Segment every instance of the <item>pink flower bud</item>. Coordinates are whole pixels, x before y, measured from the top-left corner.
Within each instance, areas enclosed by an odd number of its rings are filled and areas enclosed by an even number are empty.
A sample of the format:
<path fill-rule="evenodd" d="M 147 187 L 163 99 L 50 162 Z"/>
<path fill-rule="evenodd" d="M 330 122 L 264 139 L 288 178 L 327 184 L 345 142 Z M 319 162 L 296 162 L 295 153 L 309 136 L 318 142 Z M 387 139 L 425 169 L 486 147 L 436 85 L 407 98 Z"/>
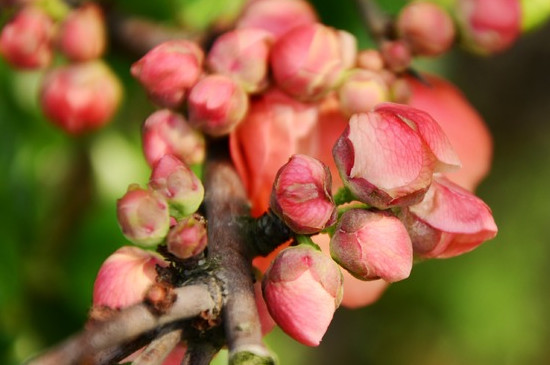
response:
<path fill-rule="evenodd" d="M 382 42 L 381 47 L 381 53 L 387 67 L 390 70 L 397 73 L 405 71 L 409 67 L 412 60 L 411 50 L 409 46 L 405 41 L 401 40 L 396 40 L 394 41 L 386 41 Z"/>
<path fill-rule="evenodd" d="M 456 15 L 464 44 L 472 50 L 485 54 L 502 51 L 510 47 L 519 36 L 521 29 L 521 9 L 519 0 L 458 0 L 456 3 Z"/>
<path fill-rule="evenodd" d="M 485 241 L 494 238 L 498 230 L 493 218 L 491 210 L 482 200 L 440 175 L 434 180 L 423 201 L 404 210 L 402 219 L 407 227 L 411 237 L 415 254 L 427 258 L 446 258 L 456 256 L 471 251 Z"/>
<path fill-rule="evenodd" d="M 334 223 L 336 218 L 336 207 L 332 198 L 331 187 L 331 175 L 328 167 L 318 160 L 305 155 L 298 154 L 291 157 L 287 163 L 280 168 L 275 179 L 271 196 L 270 205 L 271 209 L 294 231 L 301 234 L 310 234 L 317 233 Z"/>
<path fill-rule="evenodd" d="M 430 75 L 422 75 L 429 82 L 429 86 L 413 78 L 406 79 L 412 91 L 409 105 L 427 112 L 433 116 L 448 137 L 450 142 L 456 151 L 462 163 L 462 168 L 456 171 L 446 173 L 446 176 L 459 185 L 469 190 L 473 191 L 490 170 L 493 146 L 491 134 L 480 115 L 457 88 L 446 80 Z"/>
<path fill-rule="evenodd" d="M 53 69 L 45 75 L 41 88 L 40 101 L 44 114 L 56 125 L 71 134 L 79 134 L 100 128 L 110 121 L 117 109 L 122 99 L 122 88 L 114 73 L 104 64 L 98 61 L 83 63 L 73 64 Z"/>
<path fill-rule="evenodd" d="M 332 319 L 334 312 L 339 306 L 342 296 L 342 275 L 338 267 L 329 257 L 309 246 L 302 246 L 288 248 L 280 252 L 266 273 L 263 282 L 263 292 L 270 314 L 279 326 L 289 335 L 296 340 L 308 346 L 318 346 Z"/>
<path fill-rule="evenodd" d="M 384 61 L 381 54 L 378 50 L 372 49 L 367 49 L 359 52 L 357 56 L 357 66 L 364 69 L 377 72 L 382 70 L 384 66 Z"/>
<path fill-rule="evenodd" d="M 200 80 L 190 91 L 188 102 L 189 123 L 194 127 L 212 136 L 221 136 L 229 133 L 242 121 L 248 109 L 248 96 L 240 85 L 227 76 L 219 75 L 209 75 Z"/>
<path fill-rule="evenodd" d="M 230 77 L 239 83 L 247 92 L 254 93 L 262 90 L 267 86 L 268 68 L 268 59 L 270 47 L 273 40 L 272 36 L 267 32 L 263 30 L 254 28 L 243 28 L 228 32 L 222 35 L 216 40 L 209 53 L 207 59 L 207 63 L 210 69 L 216 73 L 223 74 Z"/>
<path fill-rule="evenodd" d="M 169 252 L 181 259 L 186 259 L 197 255 L 205 249 L 207 245 L 207 239 L 206 220 L 201 216 L 195 213 L 195 215 L 185 218 L 180 221 L 172 228 L 170 230 L 167 237 L 167 247 Z"/>
<path fill-rule="evenodd" d="M 344 71 L 352 66 L 351 61 L 356 53 L 356 45 L 352 36 L 343 31 L 338 31 L 320 24 L 308 24 L 293 29 L 284 35 L 274 44 L 270 58 L 273 76 L 279 87 L 293 97 L 304 100 L 312 100 L 319 99 L 335 88 L 342 77 Z"/>
<path fill-rule="evenodd" d="M 0 54 L 14 67 L 24 69 L 32 69 L 45 67 L 49 65 L 53 56 L 53 49 L 52 45 L 54 30 L 54 24 L 52 19 L 43 11 L 36 7 L 29 6 L 22 9 L 3 28 L 0 37 Z"/>
<path fill-rule="evenodd" d="M 93 292 L 93 306 L 106 306 L 113 309 L 118 309 L 130 306 L 138 303 L 142 301 L 149 287 L 155 282 L 157 275 L 156 266 L 166 267 L 167 263 L 158 255 L 152 252 L 143 250 L 136 247 L 124 246 L 108 257 L 101 267 L 95 280 Z"/>
<path fill-rule="evenodd" d="M 444 53 L 452 46 L 455 36 L 455 31 L 453 21 L 451 17 L 445 9 L 434 3 L 426 1 L 417 1 L 406 5 L 401 11 L 397 20 L 396 26 L 398 32 L 402 38 L 410 47 L 413 53 L 426 56 L 436 56 Z"/>
<path fill-rule="evenodd" d="M 148 93 L 152 101 L 163 107 L 176 109 L 182 105 L 189 89 L 197 82 L 202 72 L 202 64 L 204 57 L 203 51 L 195 43 L 185 40 L 174 40 L 162 43 L 154 48 L 138 61 L 132 65 L 131 70 L 132 75 L 141 83 Z"/>
<path fill-rule="evenodd" d="M 99 57 L 104 53 L 106 46 L 106 31 L 104 21 L 104 17 L 101 9 L 96 3 L 87 3 L 71 12 L 63 22 L 61 26 L 58 43 L 61 51 L 72 61 L 87 61 Z"/>
<path fill-rule="evenodd" d="M 166 154 L 172 154 L 188 165 L 198 164 L 203 162 L 205 155 L 205 141 L 203 136 L 197 131 L 191 128 L 182 115 L 166 109 L 156 111 L 147 118 L 144 124 L 142 132 L 142 139 L 144 155 L 149 165 L 152 166 Z"/>
<path fill-rule="evenodd" d="M 382 279 L 388 282 L 393 282 L 405 279 L 409 276 L 413 262 L 413 255 L 412 244 L 406 229 L 399 219 L 387 212 L 375 212 L 359 209 L 353 209 L 344 213 L 340 219 L 330 243 L 330 249 L 332 258 L 357 278 L 363 280 L 369 280 Z"/>
<path fill-rule="evenodd" d="M 164 238 L 168 232 L 170 225 L 170 221 L 168 204 L 162 195 L 152 190 L 141 189 L 134 184 L 129 186 L 128 190 L 124 196 L 117 201 L 117 216 L 119 224 L 125 237 L 134 243 L 146 246 L 151 246 L 160 243 Z"/>
<path fill-rule="evenodd" d="M 343 83 L 338 90 L 338 95 L 343 113 L 349 116 L 358 113 L 365 113 L 371 110 L 378 104 L 389 100 L 389 92 L 388 87 L 384 79 L 376 73 L 368 70 L 358 69 L 353 71 L 348 75 Z"/>
<path fill-rule="evenodd" d="M 353 115 L 348 126 L 333 148 L 334 159 L 344 182 L 359 200 L 381 209 L 418 203 L 422 198 L 431 183 L 433 172 L 448 170 L 458 167 L 460 163 L 448 140 L 439 126 L 426 112 L 403 105 L 384 102 L 370 113 Z"/>
<path fill-rule="evenodd" d="M 202 183 L 194 173 L 183 162 L 173 155 L 165 155 L 156 163 L 153 169 L 149 184 L 151 188 L 162 194 L 167 200 L 171 209 L 175 210 L 177 214 L 185 216 L 194 213 L 200 205 L 204 196 L 204 189 Z"/>
<path fill-rule="evenodd" d="M 230 142 L 231 156 L 244 183 L 250 200 L 252 204 L 252 215 L 259 216 L 267 209 L 274 180 L 278 170 L 294 153 L 311 153 L 310 140 L 316 125 L 318 116 L 317 106 L 299 102 L 276 89 L 271 89 L 257 98 L 252 100 L 249 112 L 243 121 L 230 136 Z"/>
<path fill-rule="evenodd" d="M 258 28 L 269 32 L 277 39 L 284 34 L 295 27 L 307 24 L 312 24 L 318 21 L 315 11 L 307 1 L 299 0 L 256 0 L 250 2 L 241 16 L 237 24 L 237 28 Z"/>

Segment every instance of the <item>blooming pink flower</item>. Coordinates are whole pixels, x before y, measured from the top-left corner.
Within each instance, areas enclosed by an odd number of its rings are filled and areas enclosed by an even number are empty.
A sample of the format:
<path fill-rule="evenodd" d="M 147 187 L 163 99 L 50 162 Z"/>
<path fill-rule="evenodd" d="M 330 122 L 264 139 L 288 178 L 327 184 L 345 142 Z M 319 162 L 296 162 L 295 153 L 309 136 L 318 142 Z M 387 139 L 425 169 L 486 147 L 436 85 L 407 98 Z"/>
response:
<path fill-rule="evenodd" d="M 206 220 L 201 216 L 196 214 L 182 219 L 173 227 L 170 230 L 167 237 L 167 248 L 170 253 L 181 259 L 186 259 L 197 255 L 205 249 L 207 245 L 207 241 Z"/>
<path fill-rule="evenodd" d="M 335 88 L 342 77 L 345 70 L 350 68 L 355 61 L 357 49 L 354 37 L 349 33 L 333 29 L 317 23 L 304 25 L 293 29 L 285 34 L 273 45 L 270 60 L 274 80 L 281 89 L 293 97 L 303 100 L 317 100 Z"/>
<path fill-rule="evenodd" d="M 94 284 L 93 295 L 93 306 L 106 306 L 113 309 L 120 309 L 138 303 L 142 301 L 148 288 L 155 282 L 157 276 L 156 265 L 164 267 L 168 265 L 158 254 L 135 247 L 124 246 L 108 257 L 106 261 L 102 264 L 99 271 Z"/>
<path fill-rule="evenodd" d="M 510 47 L 518 37 L 521 31 L 521 5 L 519 0 L 460 0 L 456 2 L 456 16 L 464 43 L 470 48 L 484 54 L 502 51 Z"/>
<path fill-rule="evenodd" d="M 168 204 L 164 196 L 159 193 L 152 190 L 141 189 L 134 184 L 129 186 L 128 190 L 124 196 L 117 201 L 117 216 L 119 224 L 125 237 L 134 243 L 147 246 L 158 244 L 162 241 L 168 232 L 170 225 L 170 220 Z"/>
<path fill-rule="evenodd" d="M 385 102 L 367 114 L 358 114 L 352 117 L 347 128 L 334 146 L 333 153 L 336 164 L 346 185 L 359 200 L 382 209 L 394 206 L 410 205 L 420 201 L 430 184 L 434 172 L 448 170 L 460 165 L 458 158 L 440 127 L 427 113 L 412 107 Z"/>
<path fill-rule="evenodd" d="M 229 133 L 242 121 L 248 109 L 248 96 L 240 85 L 235 81 L 227 76 L 221 75 L 209 75 L 200 80 L 191 88 L 188 99 L 188 107 L 189 121 L 190 125 L 212 136 L 218 137 Z"/>
<path fill-rule="evenodd" d="M 42 83 L 40 101 L 43 112 L 54 124 L 71 134 L 81 134 L 101 127 L 110 121 L 117 109 L 122 99 L 122 88 L 117 78 L 107 66 L 99 61 L 93 61 L 84 63 L 73 64 L 53 69 L 46 74 Z"/>
<path fill-rule="evenodd" d="M 196 44 L 190 41 L 184 40 L 173 40 L 162 43 L 151 50 L 131 67 L 131 73 L 144 87 L 153 101 L 161 106 L 169 108 L 178 108 L 183 104 L 189 88 L 193 86 L 198 80 L 202 72 L 202 65 L 204 57 L 202 49 Z"/>
<path fill-rule="evenodd" d="M 63 22 L 61 26 L 58 42 L 60 50 L 70 59 L 74 61 L 87 61 L 101 56 L 105 50 L 106 46 L 106 32 L 103 14 L 100 7 L 94 3 L 87 3 L 72 11 Z"/>
<path fill-rule="evenodd" d="M 200 163 L 204 160 L 205 154 L 205 144 L 204 137 L 190 126 L 182 115 L 171 111 L 167 109 L 163 109 L 155 112 L 148 117 L 143 126 L 142 135 L 143 150 L 146 160 L 150 166 L 154 166 L 164 155 L 171 154 L 175 156 L 186 164 L 191 165 Z"/>
<path fill-rule="evenodd" d="M 149 184 L 150 187 L 163 195 L 169 202 L 173 215 L 181 215 L 185 216 L 194 213 L 200 205 L 204 196 L 204 188 L 201 182 L 195 174 L 182 162 L 177 157 L 168 154 L 163 156 L 155 165 L 152 172 Z"/>
<path fill-rule="evenodd" d="M 239 18 L 237 24 L 237 28 L 256 28 L 264 30 L 268 32 L 277 39 L 292 29 L 298 26 L 308 24 L 312 24 L 318 21 L 317 15 L 312 7 L 307 1 L 299 0 L 255 0 L 250 1 Z"/>
<path fill-rule="evenodd" d="M 412 241 L 415 254 L 427 258 L 447 258 L 469 252 L 485 241 L 495 237 L 497 230 L 490 208 L 480 199 L 468 191 L 453 183 L 444 177 L 438 176 L 433 182 L 423 201 L 418 204 L 404 209 L 402 213 L 402 218 L 409 231 Z"/>
<path fill-rule="evenodd" d="M 452 18 L 445 9 L 434 3 L 427 1 L 415 1 L 404 6 L 400 12 L 396 23 L 396 27 L 399 34 L 411 48 L 412 52 L 418 54 L 428 56 L 436 56 L 445 52 L 452 46 L 455 36 L 455 30 Z"/>
<path fill-rule="evenodd" d="M 456 87 L 447 81 L 438 77 L 430 75 L 422 75 L 428 81 L 429 86 L 413 78 L 406 78 L 412 90 L 411 96 L 408 102 L 411 106 L 427 112 L 436 120 L 446 134 L 462 163 L 462 168 L 452 172 L 445 172 L 446 176 L 454 182 L 472 192 L 488 173 L 491 165 L 493 144 L 491 135 L 481 116 Z"/>
<path fill-rule="evenodd" d="M 289 335 L 301 343 L 311 346 L 318 346 L 332 319 L 334 312 L 340 304 L 342 296 L 342 276 L 338 267 L 329 257 L 309 246 L 297 246 L 282 250 L 266 273 L 263 282 L 264 297 L 270 313 L 278 325 Z"/>
<path fill-rule="evenodd" d="M 268 85 L 268 57 L 273 38 L 269 32 L 256 28 L 241 28 L 225 33 L 218 38 L 216 40 L 208 54 L 207 61 L 208 67 L 216 73 L 223 74 L 230 77 L 241 84 L 245 91 L 252 93 L 261 91 Z"/>
<path fill-rule="evenodd" d="M 53 57 L 53 49 L 52 44 L 54 32 L 54 22 L 46 13 L 37 7 L 29 6 L 19 11 L 3 28 L 0 35 L 0 54 L 12 65 L 17 68 L 28 69 L 41 68 L 49 65 Z"/>
<path fill-rule="evenodd" d="M 398 218 L 387 212 L 374 212 L 361 209 L 352 209 L 342 214 L 330 243 L 330 252 L 334 260 L 356 277 L 363 280 L 372 280 L 381 278 L 385 281 L 392 282 L 405 279 L 409 276 L 413 262 L 413 253 L 411 241 L 406 229 Z"/>
<path fill-rule="evenodd" d="M 287 163 L 280 168 L 275 179 L 271 196 L 270 207 L 294 232 L 302 234 L 310 234 L 317 233 L 335 222 L 337 214 L 331 191 L 331 176 L 328 167 L 318 160 L 306 155 L 296 154 L 291 157 Z"/>

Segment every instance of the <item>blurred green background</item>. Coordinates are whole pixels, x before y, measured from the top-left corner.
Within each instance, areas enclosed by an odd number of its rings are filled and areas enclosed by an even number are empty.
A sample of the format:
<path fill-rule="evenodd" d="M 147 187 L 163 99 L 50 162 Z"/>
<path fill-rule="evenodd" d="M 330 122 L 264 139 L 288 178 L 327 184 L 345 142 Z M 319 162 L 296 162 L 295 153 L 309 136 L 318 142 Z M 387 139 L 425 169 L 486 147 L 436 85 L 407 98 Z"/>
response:
<path fill-rule="evenodd" d="M 550 25 L 526 35 L 507 53 L 487 58 L 480 58 L 457 50 L 439 60 L 419 63 L 418 68 L 443 74 L 460 87 L 485 118 L 494 135 L 495 153 L 492 173 L 477 192 L 491 207 L 500 230 L 497 238 L 469 254 L 457 258 L 425 262 L 415 267 L 409 280 L 392 285 L 376 304 L 359 310 L 339 309 L 320 347 L 313 349 L 298 344 L 277 330 L 267 337 L 268 344 L 277 353 L 282 364 L 480 364 L 550 364 L 550 264 L 550 63 Z M 36 105 L 36 93 L 40 75 L 35 73 L 15 73 L 0 60 L 0 225 L 0 364 L 18 364 L 30 355 L 59 341 L 82 328 L 89 308 L 94 277 L 103 260 L 125 242 L 116 222 L 115 202 L 132 182 L 146 183 L 148 171 L 140 152 L 140 126 L 146 115 L 153 110 L 140 87 L 129 77 L 129 66 L 133 60 L 113 48 L 106 58 L 123 80 L 126 88 L 125 103 L 113 123 L 97 133 L 76 139 L 68 137 L 43 119 Z M 165 20 L 177 13 L 179 21 L 195 20 L 199 28 L 217 15 L 223 0 L 135 1 L 117 1 L 124 9 Z M 325 23 L 353 31 L 365 46 L 368 40 L 351 2 L 319 1 L 314 1 Z M 384 3 L 392 9 L 404 2 L 396 0 Z M 174 5 L 186 11 L 173 13 Z"/>

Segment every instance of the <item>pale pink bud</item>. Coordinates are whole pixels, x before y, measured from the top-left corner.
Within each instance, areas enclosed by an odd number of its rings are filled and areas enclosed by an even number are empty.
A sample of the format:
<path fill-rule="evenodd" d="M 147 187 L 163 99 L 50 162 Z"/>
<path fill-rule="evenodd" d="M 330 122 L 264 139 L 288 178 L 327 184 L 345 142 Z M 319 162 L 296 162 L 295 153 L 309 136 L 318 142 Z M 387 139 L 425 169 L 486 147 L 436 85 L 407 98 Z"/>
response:
<path fill-rule="evenodd" d="M 148 117 L 144 124 L 142 132 L 142 139 L 144 155 L 149 165 L 152 166 L 166 154 L 172 154 L 188 165 L 198 164 L 203 162 L 205 155 L 205 141 L 203 135 L 192 128 L 187 122 L 182 115 L 171 111 L 167 109 L 163 109 L 155 112 Z"/>
<path fill-rule="evenodd" d="M 357 56 L 357 66 L 364 69 L 377 72 L 382 70 L 384 66 L 384 60 L 381 54 L 378 50 L 372 49 L 367 49 L 359 52 Z"/>
<path fill-rule="evenodd" d="M 342 275 L 337 265 L 329 257 L 309 246 L 302 245 L 288 248 L 280 252 L 264 276 L 263 285 L 263 292 L 270 314 L 283 331 L 299 342 L 309 346 L 318 346 L 325 333 L 342 298 Z"/>
<path fill-rule="evenodd" d="M 54 69 L 47 73 L 42 83 L 40 101 L 44 114 L 56 125 L 71 134 L 79 134 L 100 128 L 110 121 L 114 115 L 122 99 L 122 88 L 114 73 L 106 65 L 99 61 L 94 61 L 85 63 L 72 64 Z"/>
<path fill-rule="evenodd" d="M 485 54 L 502 51 L 510 47 L 519 36 L 521 29 L 521 8 L 519 0 L 458 0 L 456 3 L 456 15 L 464 44 L 472 50 Z"/>
<path fill-rule="evenodd" d="M 371 110 L 378 104 L 389 100 L 389 92 L 388 87 L 385 81 L 378 73 L 366 70 L 358 69 L 352 71 L 346 78 L 338 90 L 338 96 L 343 113 L 348 116 L 359 113 L 365 113 Z"/>
<path fill-rule="evenodd" d="M 265 212 L 268 206 L 273 183 L 278 170 L 293 154 L 300 153 L 309 154 L 313 148 L 310 148 L 313 132 L 317 130 L 318 109 L 315 104 L 302 103 L 290 97 L 277 89 L 270 89 L 257 98 L 252 99 L 249 111 L 243 122 L 230 134 L 230 147 L 232 159 L 245 185 L 249 199 L 252 204 L 252 215 L 258 216 Z"/>
<path fill-rule="evenodd" d="M 237 24 L 237 28 L 255 28 L 262 29 L 270 33 L 277 39 L 284 34 L 295 27 L 307 24 L 312 24 L 318 21 L 315 11 L 307 1 L 299 0 L 256 0 L 250 2 L 243 12 Z"/>
<path fill-rule="evenodd" d="M 155 282 L 157 275 L 156 266 L 166 267 L 167 263 L 156 253 L 144 250 L 136 247 L 124 246 L 109 256 L 100 268 L 94 284 L 93 293 L 93 306 L 106 306 L 113 309 L 118 309 L 130 306 L 141 302 L 150 286 Z"/>
<path fill-rule="evenodd" d="M 338 31 L 320 24 L 309 24 L 295 28 L 284 35 L 275 43 L 272 49 L 270 60 L 274 79 L 281 89 L 296 98 L 304 100 L 312 100 L 319 99 L 335 88 L 341 79 L 344 71 L 352 66 L 351 60 L 356 52 L 356 45 L 352 36 L 343 31 Z"/>
<path fill-rule="evenodd" d="M 185 40 L 174 40 L 162 43 L 154 48 L 138 61 L 132 65 L 131 70 L 132 75 L 141 83 L 148 93 L 153 102 L 161 106 L 174 109 L 180 107 L 183 103 L 188 91 L 198 80 L 202 72 L 202 66 L 204 54 L 201 48 L 193 42 Z"/>
<path fill-rule="evenodd" d="M 409 45 L 413 53 L 426 56 L 436 56 L 444 53 L 452 46 L 455 36 L 455 31 L 453 21 L 451 17 L 445 9 L 434 3 L 426 1 L 418 1 L 406 5 L 401 11 L 396 24 L 397 30 L 402 39 Z"/>
<path fill-rule="evenodd" d="M 242 121 L 248 109 L 248 96 L 240 85 L 227 76 L 219 75 L 209 75 L 200 80 L 191 90 L 189 94 L 188 104 L 189 122 L 192 126 L 212 136 L 221 136 L 229 133 Z"/>
<path fill-rule="evenodd" d="M 167 248 L 170 253 L 181 259 L 186 259 L 197 255 L 205 249 L 207 245 L 207 240 L 206 221 L 202 216 L 195 214 L 180 221 L 173 227 L 170 230 L 167 237 Z"/>
<path fill-rule="evenodd" d="M 454 85 L 443 79 L 430 75 L 421 76 L 428 81 L 429 85 L 413 78 L 406 78 L 411 90 L 411 96 L 408 102 L 411 106 L 425 111 L 433 116 L 448 137 L 462 163 L 462 169 L 446 174 L 452 181 L 467 189 L 473 191 L 490 170 L 492 159 L 493 142 L 490 132 L 482 118 L 461 92 Z"/>
<path fill-rule="evenodd" d="M 330 249 L 331 255 L 335 261 L 357 278 L 363 280 L 369 280 L 382 279 L 388 282 L 393 282 L 405 279 L 409 276 L 413 262 L 413 255 L 412 244 L 406 229 L 399 219 L 387 212 L 374 212 L 361 209 L 353 209 L 344 213 L 340 219 L 330 243 Z"/>
<path fill-rule="evenodd" d="M 170 220 L 168 204 L 162 195 L 152 190 L 141 189 L 135 184 L 129 186 L 128 190 L 124 196 L 117 201 L 117 216 L 119 224 L 125 237 L 134 243 L 146 246 L 151 246 L 162 242 L 168 232 L 170 225 Z"/>
<path fill-rule="evenodd" d="M 72 61 L 87 61 L 99 57 L 104 53 L 106 46 L 106 32 L 103 13 L 100 7 L 94 3 L 87 3 L 71 12 L 63 22 L 61 26 L 58 42 L 60 50 Z"/>
<path fill-rule="evenodd" d="M 331 175 L 328 167 L 318 160 L 308 156 L 298 154 L 292 156 L 287 163 L 280 168 L 275 179 L 271 196 L 270 207 L 294 232 L 302 234 L 310 234 L 317 233 L 334 223 L 337 214 L 331 191 Z"/>
<path fill-rule="evenodd" d="M 403 72 L 409 67 L 412 60 L 411 50 L 409 46 L 405 41 L 401 40 L 397 40 L 393 41 L 383 41 L 380 48 L 381 53 L 387 67 L 389 69 L 394 72 Z"/>
<path fill-rule="evenodd" d="M 245 91 L 252 93 L 263 90 L 267 86 L 268 68 L 268 60 L 269 52 L 273 39 L 270 33 L 260 29 L 252 28 L 235 29 L 218 37 L 210 50 L 207 59 L 207 63 L 210 69 L 216 73 L 223 74 L 230 77 L 241 84 Z"/>
<path fill-rule="evenodd" d="M 167 199 L 171 209 L 175 210 L 177 214 L 185 216 L 194 213 L 200 205 L 204 196 L 204 189 L 202 183 L 189 167 L 188 167 L 176 157 L 172 155 L 165 155 L 157 162 L 153 168 L 149 184 L 151 188 L 162 194 Z"/>
<path fill-rule="evenodd" d="M 0 53 L 12 66 L 23 69 L 30 69 L 41 68 L 49 65 L 53 56 L 53 44 L 54 25 L 53 21 L 45 12 L 38 8 L 30 6 L 22 9 L 3 27 L 0 37 Z"/>
<path fill-rule="evenodd" d="M 354 115 L 351 119 L 348 126 L 333 148 L 333 155 L 343 181 L 359 200 L 381 209 L 418 203 L 422 198 L 431 183 L 433 172 L 453 169 L 461 165 L 459 160 L 439 125 L 425 112 L 401 104 L 385 103 L 375 108 L 373 112 Z"/>
<path fill-rule="evenodd" d="M 404 210 L 402 218 L 410 233 L 415 254 L 427 258 L 446 258 L 456 256 L 471 251 L 485 241 L 494 238 L 498 230 L 489 207 L 480 199 L 468 191 L 462 188 L 440 175 L 434 180 L 423 201 Z"/>

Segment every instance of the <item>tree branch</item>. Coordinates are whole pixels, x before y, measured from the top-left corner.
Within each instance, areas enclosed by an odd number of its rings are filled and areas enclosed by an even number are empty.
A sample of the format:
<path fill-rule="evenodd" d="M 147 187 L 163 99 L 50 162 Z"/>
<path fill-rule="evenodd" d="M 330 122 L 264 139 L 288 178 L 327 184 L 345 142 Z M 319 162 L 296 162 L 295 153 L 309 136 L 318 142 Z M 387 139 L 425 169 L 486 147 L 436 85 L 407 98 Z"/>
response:
<path fill-rule="evenodd" d="M 220 348 L 211 342 L 207 341 L 203 341 L 199 342 L 188 342 L 187 350 L 185 356 L 181 365 L 206 365 L 210 364 L 215 355 L 217 354 Z"/>
<path fill-rule="evenodd" d="M 381 10 L 377 3 L 373 0 L 355 0 L 357 6 L 363 23 L 378 43 L 385 39 L 389 39 L 393 38 L 392 22 L 390 17 Z"/>
<path fill-rule="evenodd" d="M 150 343 L 140 355 L 133 361 L 132 365 L 161 365 L 164 360 L 180 341 L 182 333 L 181 329 L 177 329 L 158 337 Z"/>

